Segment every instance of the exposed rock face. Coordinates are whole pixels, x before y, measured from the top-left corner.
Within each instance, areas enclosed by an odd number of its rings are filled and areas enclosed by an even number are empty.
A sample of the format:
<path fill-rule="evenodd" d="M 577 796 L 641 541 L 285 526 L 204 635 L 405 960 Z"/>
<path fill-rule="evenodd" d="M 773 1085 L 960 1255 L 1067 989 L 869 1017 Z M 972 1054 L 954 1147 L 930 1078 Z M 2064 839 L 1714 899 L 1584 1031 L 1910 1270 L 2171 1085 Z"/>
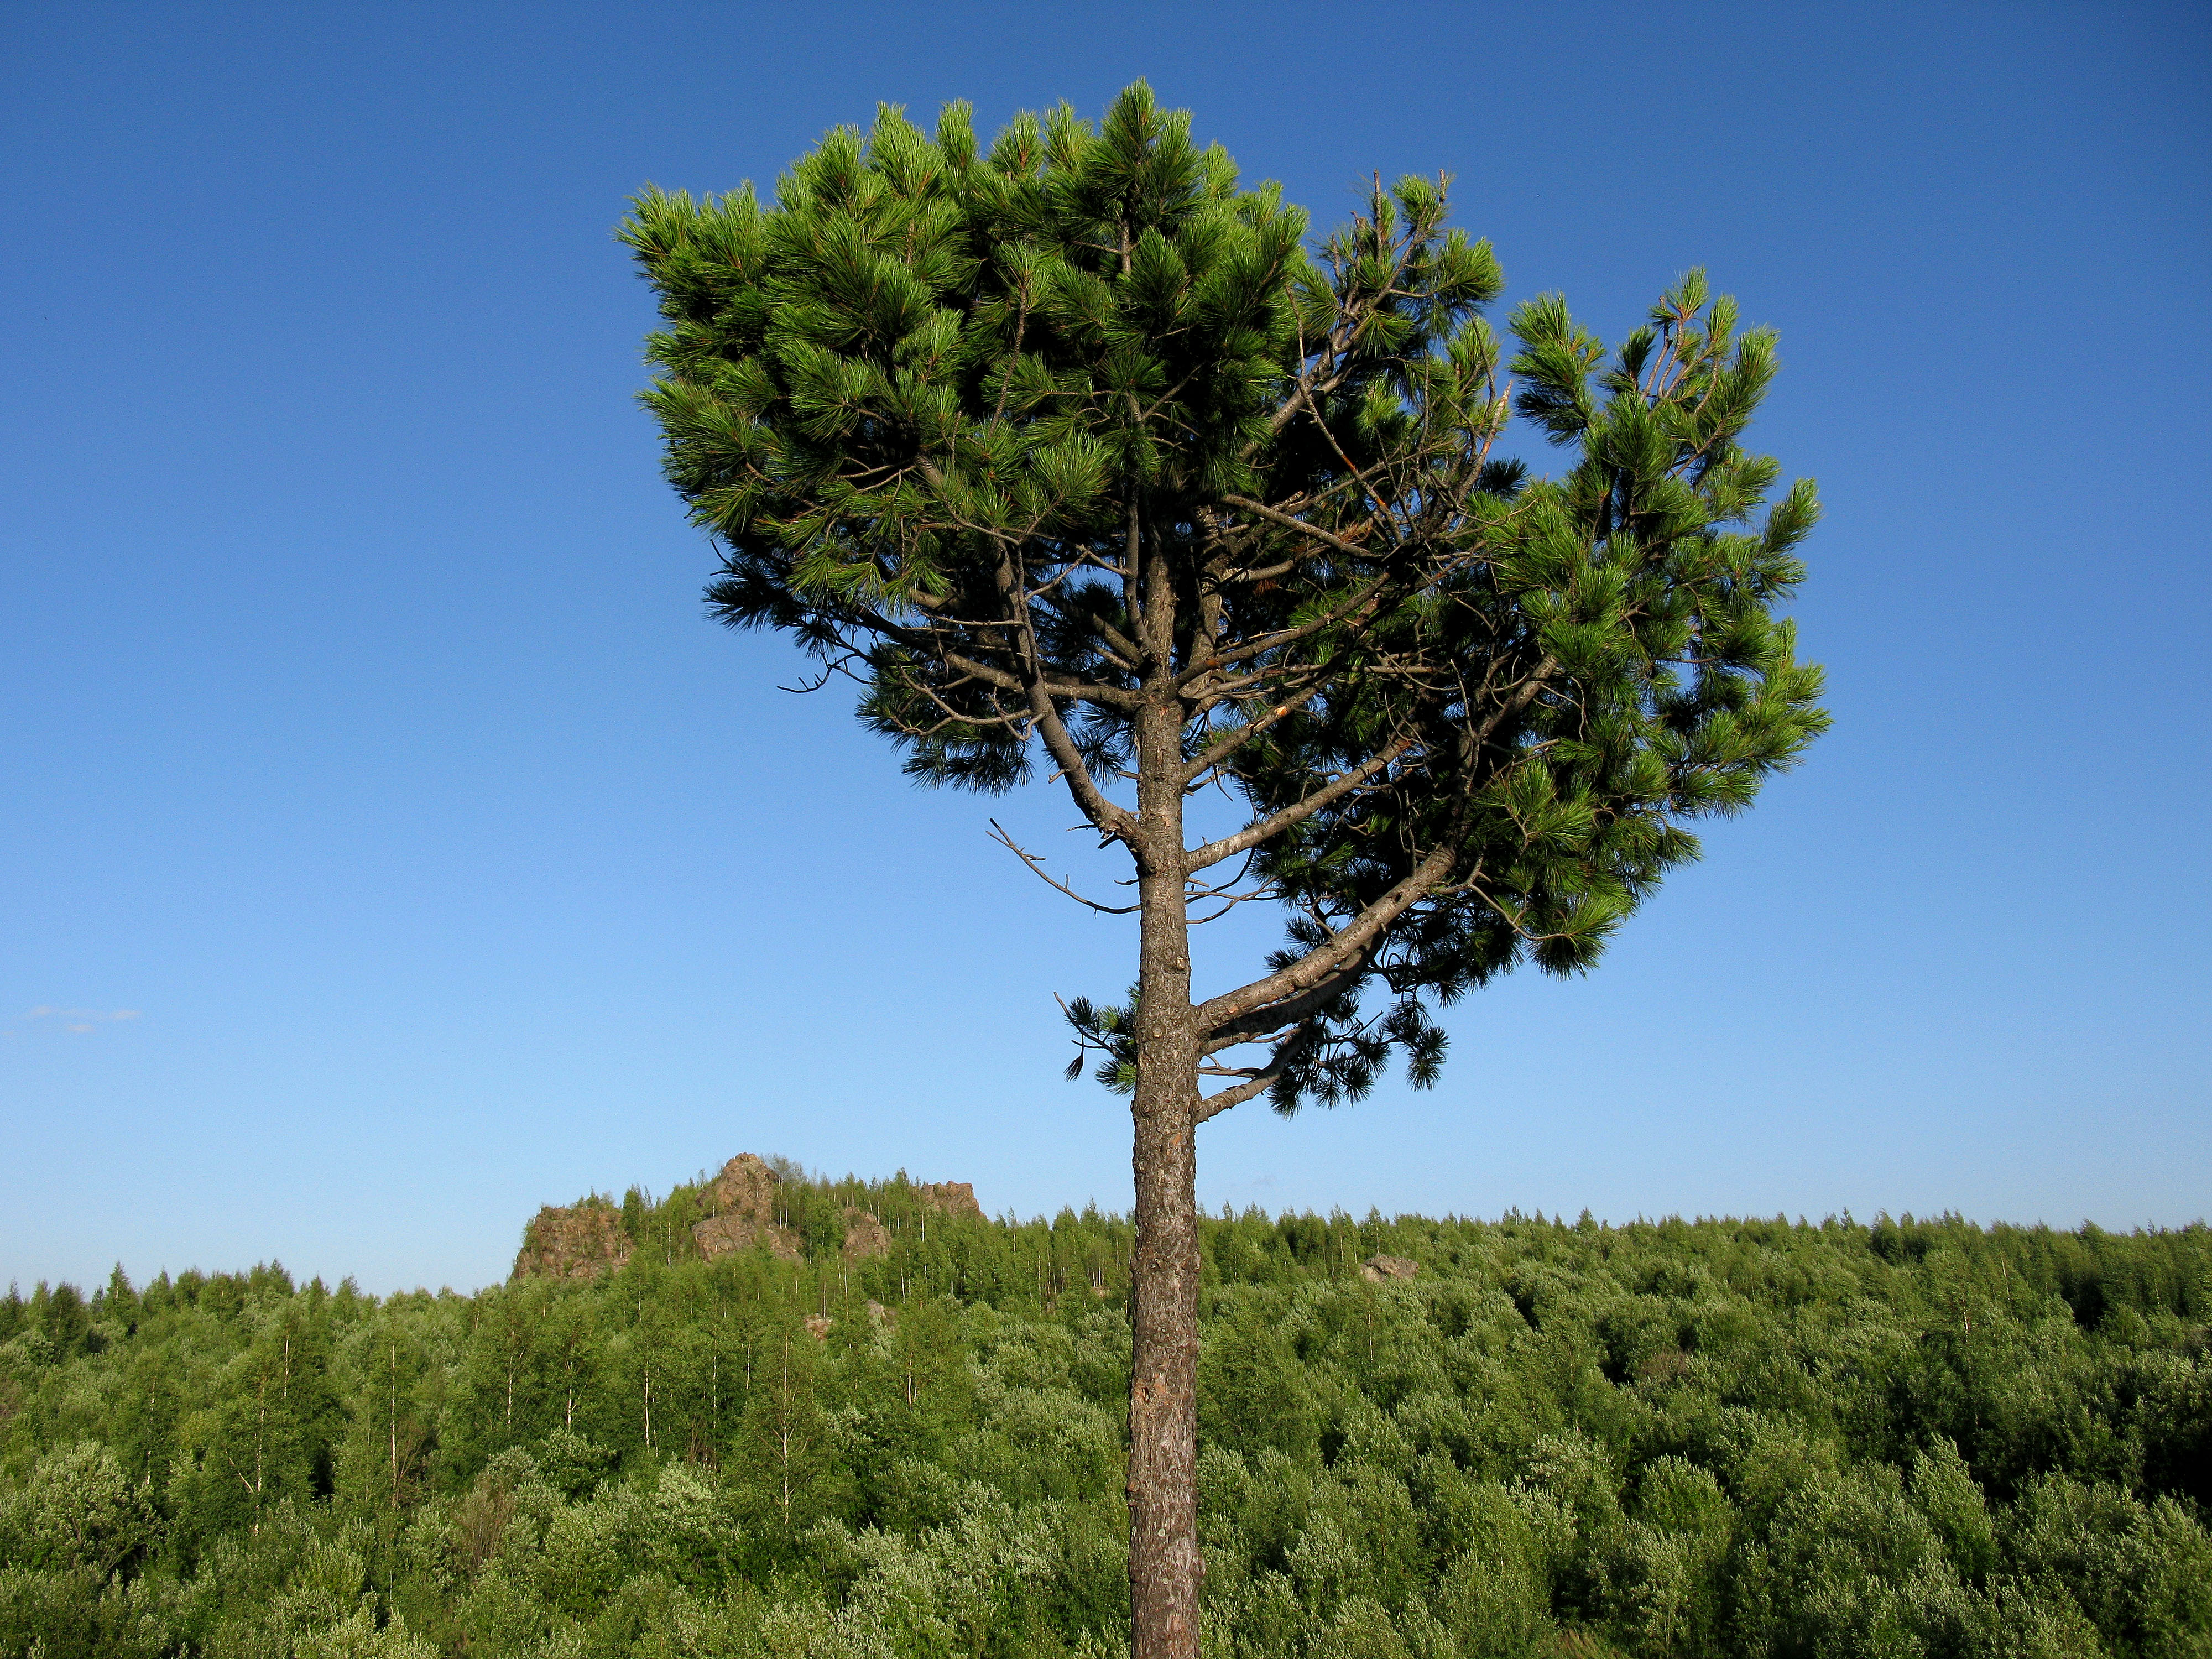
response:
<path fill-rule="evenodd" d="M 1418 1263 L 1407 1259 L 1387 1255 L 1378 1254 L 1367 1259 L 1362 1267 L 1363 1277 L 1370 1282 L 1380 1283 L 1391 1279 L 1411 1279 L 1418 1274 L 1419 1267 Z"/>
<path fill-rule="evenodd" d="M 703 1256 L 712 1259 L 761 1245 L 781 1261 L 803 1260 L 805 1246 L 798 1231 L 778 1220 L 780 1176 L 760 1157 L 745 1152 L 732 1158 L 697 1198 L 706 1217 L 693 1224 L 692 1236 Z M 629 1261 L 633 1246 L 622 1224 L 621 1212 L 603 1198 L 592 1197 L 570 1207 L 545 1206 L 529 1224 L 512 1276 L 586 1279 L 618 1270 Z M 891 1253 L 893 1236 L 878 1216 L 856 1206 L 845 1206 L 843 1254 L 849 1259 L 885 1257 Z M 908 1190 L 923 1208 L 939 1214 L 982 1218 L 971 1182 L 914 1183 Z"/>
<path fill-rule="evenodd" d="M 713 1206 L 713 1213 L 692 1228 L 693 1237 L 708 1259 L 764 1243 L 778 1259 L 798 1261 L 803 1254 L 798 1233 L 776 1221 L 775 1195 L 780 1178 L 756 1155 L 746 1153 L 731 1158 L 702 1196 Z"/>
<path fill-rule="evenodd" d="M 690 1231 L 703 1256 L 711 1259 L 764 1243 L 771 1254 L 780 1260 L 798 1261 L 804 1255 L 796 1235 L 790 1229 L 772 1224 L 761 1224 L 737 1214 L 719 1214 L 696 1223 Z"/>
<path fill-rule="evenodd" d="M 975 1196 L 972 1183 L 946 1182 L 933 1183 L 915 1183 L 910 1189 L 923 1206 L 940 1213 L 981 1218 L 983 1213 Z"/>
<path fill-rule="evenodd" d="M 887 1256 L 891 1253 L 892 1236 L 876 1216 L 856 1206 L 848 1206 L 842 1212 L 847 1227 L 842 1252 L 849 1258 L 855 1259 Z"/>
<path fill-rule="evenodd" d="M 776 1221 L 778 1176 L 760 1158 L 748 1152 L 732 1158 L 702 1196 L 714 1212 L 693 1227 L 693 1237 L 708 1259 L 763 1243 L 779 1259 L 799 1261 L 803 1255 L 803 1243 L 796 1231 Z M 858 1206 L 846 1206 L 842 1212 L 846 1230 L 842 1253 L 851 1260 L 890 1255 L 893 1237 L 877 1216 Z M 915 1188 L 930 1207 L 948 1213 L 981 1213 L 969 1183 L 946 1183 Z"/>
<path fill-rule="evenodd" d="M 589 1279 L 619 1269 L 630 1257 L 632 1244 L 622 1227 L 619 1212 L 603 1200 L 588 1200 L 572 1207 L 544 1206 L 526 1226 L 523 1243 L 514 1267 L 511 1278 L 548 1277 L 561 1279 Z"/>

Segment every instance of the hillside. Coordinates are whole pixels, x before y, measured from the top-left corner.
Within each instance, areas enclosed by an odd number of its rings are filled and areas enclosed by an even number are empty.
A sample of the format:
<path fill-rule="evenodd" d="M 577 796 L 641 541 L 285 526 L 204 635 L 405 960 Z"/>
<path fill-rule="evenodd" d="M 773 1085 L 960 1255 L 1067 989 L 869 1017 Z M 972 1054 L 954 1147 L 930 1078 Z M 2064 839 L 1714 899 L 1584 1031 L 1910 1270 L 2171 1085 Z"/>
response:
<path fill-rule="evenodd" d="M 914 1183 L 902 1173 L 890 1182 L 862 1183 L 849 1176 L 831 1191 L 784 1161 L 747 1152 L 732 1158 L 715 1177 L 679 1186 L 658 1202 L 635 1188 L 618 1206 L 605 1195 L 590 1194 L 567 1206 L 544 1206 L 526 1226 L 511 1277 L 588 1279 L 622 1269 L 639 1243 L 659 1243 L 665 1254 L 709 1260 L 758 1247 L 780 1261 L 798 1261 L 831 1246 L 846 1260 L 889 1256 L 894 1235 L 876 1210 L 890 1211 L 897 1227 L 912 1223 L 920 1235 L 931 1214 L 981 1218 L 982 1213 L 969 1182 Z"/>
<path fill-rule="evenodd" d="M 507 1283 L 477 1294 L 375 1297 L 264 1268 L 0 1301 L 0 1654 L 63 1654 L 1099 1655 L 1119 1651 L 1127 1542 L 1120 1505 L 1127 1222 L 1091 1211 L 1022 1223 L 987 1218 L 964 1187 L 814 1179 L 777 1160 L 738 1158 L 711 1179 L 540 1212 Z M 1928 1222 L 1671 1221 L 1646 1224 L 1247 1213 L 1206 1223 L 1201 1476 L 1210 1650 L 1253 1656 L 2205 1654 L 2212 1651 L 2212 1237 L 2203 1227 L 2124 1236 Z"/>

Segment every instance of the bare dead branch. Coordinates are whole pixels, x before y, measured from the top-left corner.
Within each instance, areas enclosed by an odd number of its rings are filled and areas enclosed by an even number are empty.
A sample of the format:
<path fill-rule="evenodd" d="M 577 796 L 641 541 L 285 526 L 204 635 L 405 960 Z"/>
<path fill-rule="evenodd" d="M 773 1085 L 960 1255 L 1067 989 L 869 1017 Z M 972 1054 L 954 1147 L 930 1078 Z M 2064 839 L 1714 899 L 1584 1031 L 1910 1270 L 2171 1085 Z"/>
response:
<path fill-rule="evenodd" d="M 1140 905 L 1117 907 L 1109 906 L 1091 899 L 1046 872 L 1040 859 L 1019 847 L 994 819 L 991 819 L 991 838 L 1012 851 L 1039 878 L 1065 895 L 1103 915 L 1133 915 L 1142 908 Z"/>

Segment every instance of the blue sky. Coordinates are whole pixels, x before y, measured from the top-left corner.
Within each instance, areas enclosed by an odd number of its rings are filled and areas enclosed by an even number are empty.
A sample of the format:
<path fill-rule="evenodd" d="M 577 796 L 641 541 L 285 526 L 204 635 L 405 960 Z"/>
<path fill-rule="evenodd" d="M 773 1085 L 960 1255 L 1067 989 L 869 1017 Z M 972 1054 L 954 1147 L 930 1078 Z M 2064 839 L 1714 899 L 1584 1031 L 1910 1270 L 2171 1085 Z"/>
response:
<path fill-rule="evenodd" d="M 1754 437 L 1826 500 L 1798 611 L 1806 653 L 1829 665 L 1835 731 L 1667 887 L 1587 980 L 1512 981 L 1460 1005 L 1443 1084 L 1284 1123 L 1254 1104 L 1202 1131 L 1201 1195 L 1210 1205 L 1637 1214 L 1961 1211 L 1978 1219 L 2179 1224 L 2212 1210 L 2212 975 L 2207 972 L 2208 650 L 2208 277 L 2212 250 L 2212 23 L 2198 6 L 117 6 L 7 7 L 0 178 L 0 1280 L 285 1262 L 376 1290 L 498 1279 L 536 1205 L 640 1181 L 657 1188 L 748 1148 L 834 1169 L 972 1180 L 991 1209 L 1126 1203 L 1128 1124 L 1121 1102 L 1058 1077 L 1067 1051 L 1051 995 L 1125 985 L 1133 938 L 1051 893 L 985 838 L 987 814 L 1041 842 L 1073 817 L 1042 791 L 1006 804 L 915 792 L 836 695 L 787 696 L 788 649 L 702 620 L 708 552 L 658 476 L 655 434 L 633 403 L 650 302 L 609 234 L 634 188 L 765 185 L 830 125 L 969 97 L 983 127 L 1066 97 L 1090 113 L 1138 76 L 1328 224 L 1370 171 L 1452 171 L 1460 222 L 1495 241 L 1515 299 L 1554 288 L 1611 338 L 1692 264 L 1782 333 L 1784 371 Z M 1221 985 L 1268 942 L 1250 926 L 1200 955 L 1201 981 Z"/>

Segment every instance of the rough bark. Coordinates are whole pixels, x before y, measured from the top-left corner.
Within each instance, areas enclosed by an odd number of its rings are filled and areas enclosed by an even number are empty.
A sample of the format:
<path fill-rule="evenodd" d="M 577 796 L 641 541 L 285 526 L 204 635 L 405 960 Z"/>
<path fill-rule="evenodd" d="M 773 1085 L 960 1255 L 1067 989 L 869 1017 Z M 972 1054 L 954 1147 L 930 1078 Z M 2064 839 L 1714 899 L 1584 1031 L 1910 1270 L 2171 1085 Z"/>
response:
<path fill-rule="evenodd" d="M 1194 1161 L 1188 1086 L 1165 1077 L 1148 1102 L 1140 1076 L 1135 1127 L 1137 1243 L 1133 1276 L 1134 1312 L 1128 1485 L 1134 1659 L 1194 1659 L 1198 1652 L 1198 1597 L 1202 1570 L 1196 1534 L 1195 1467 L 1198 1253 L 1194 1182 Z"/>
<path fill-rule="evenodd" d="M 1190 955 L 1185 895 L 1180 699 L 1164 682 L 1170 671 L 1172 590 L 1161 560 L 1149 587 L 1145 629 L 1156 691 L 1137 719 L 1138 822 L 1132 843 L 1138 867 L 1140 913 L 1137 1074 L 1133 1105 L 1136 1241 L 1132 1269 L 1133 1316 L 1128 1481 L 1133 1659 L 1197 1659 L 1201 1565 L 1195 1516 L 1196 1376 L 1200 1261 L 1194 1183 L 1199 1039 L 1190 994 Z"/>

